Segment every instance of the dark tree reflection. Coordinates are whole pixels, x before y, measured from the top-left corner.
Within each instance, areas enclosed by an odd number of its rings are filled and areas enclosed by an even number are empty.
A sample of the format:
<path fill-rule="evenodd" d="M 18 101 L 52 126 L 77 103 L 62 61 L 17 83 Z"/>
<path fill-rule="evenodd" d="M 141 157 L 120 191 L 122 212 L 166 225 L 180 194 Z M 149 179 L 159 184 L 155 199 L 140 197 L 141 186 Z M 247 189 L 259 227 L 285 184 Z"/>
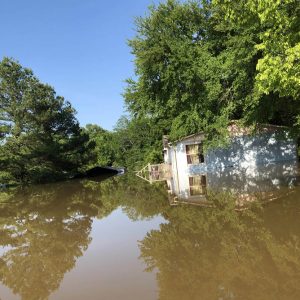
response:
<path fill-rule="evenodd" d="M 171 208 L 164 214 L 169 222 L 161 225 L 159 230 L 152 230 L 140 243 L 141 257 L 145 262 L 149 271 L 158 270 L 159 300 L 208 299 L 300 299 L 300 226 L 298 192 L 282 201 L 270 204 L 264 208 L 255 208 L 239 212 L 234 209 L 233 200 L 216 198 L 212 200 L 217 204 L 215 208 L 209 208 L 186 206 Z"/>
<path fill-rule="evenodd" d="M 106 217 L 119 206 L 133 220 L 150 218 L 159 213 L 168 206 L 165 189 L 159 186 L 151 186 L 133 177 L 124 176 L 98 182 L 85 180 L 43 185 L 13 190 L 8 190 L 0 193 L 0 247 L 5 247 L 5 252 L 0 258 L 0 281 L 12 290 L 15 294 L 19 294 L 23 300 L 37 300 L 48 299 L 49 295 L 58 288 L 65 274 L 74 267 L 77 259 L 84 254 L 91 241 L 90 234 L 94 217 L 100 219 Z"/>
<path fill-rule="evenodd" d="M 0 235 L 0 245 L 9 247 L 1 258 L 0 275 L 1 281 L 15 293 L 20 295 L 24 300 L 47 299 L 51 292 L 57 289 L 65 274 L 73 268 L 77 258 L 83 255 L 91 240 L 89 236 L 91 229 L 92 217 L 98 215 L 99 203 L 98 199 L 92 190 L 87 191 L 79 185 L 67 184 L 47 185 L 19 190 L 7 204 L 1 204 Z"/>

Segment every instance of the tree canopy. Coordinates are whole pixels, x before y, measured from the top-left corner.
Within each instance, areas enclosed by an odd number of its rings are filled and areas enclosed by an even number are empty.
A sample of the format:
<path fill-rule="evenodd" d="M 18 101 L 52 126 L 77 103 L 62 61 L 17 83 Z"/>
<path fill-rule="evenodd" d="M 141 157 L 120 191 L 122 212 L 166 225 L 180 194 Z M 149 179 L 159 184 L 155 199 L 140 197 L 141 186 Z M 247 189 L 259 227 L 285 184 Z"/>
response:
<path fill-rule="evenodd" d="M 88 135 L 83 132 L 75 116 L 75 111 L 71 104 L 62 97 L 57 95 L 52 87 L 42 83 L 34 76 L 32 71 L 21 66 L 17 61 L 5 57 L 0 63 L 0 142 L 0 167 L 2 180 L 18 182 L 41 182 L 68 176 L 75 173 L 86 164 L 90 157 L 89 149 L 94 146 L 89 141 Z"/>
<path fill-rule="evenodd" d="M 124 94 L 125 102 L 133 123 L 136 120 L 151 119 L 153 127 L 163 120 L 164 125 L 160 130 L 160 134 L 169 134 L 173 140 L 186 135 L 201 131 L 205 132 L 211 145 L 219 146 L 226 137 L 228 123 L 232 120 L 238 120 L 245 125 L 255 125 L 259 123 L 265 123 L 288 126 L 294 130 L 295 135 L 299 136 L 300 105 L 299 100 L 300 75 L 299 70 L 299 54 L 300 37 L 298 28 L 299 20 L 299 0 L 275 1 L 260 1 L 248 0 L 241 2 L 217 0 L 209 1 L 184 1 L 169 0 L 150 7 L 147 16 L 136 19 L 136 36 L 128 41 L 135 59 L 135 77 L 127 80 L 127 88 Z"/>
<path fill-rule="evenodd" d="M 111 133 L 96 125 L 89 125 L 84 129 L 80 128 L 71 104 L 62 97 L 57 96 L 53 88 L 40 82 L 29 69 L 24 68 L 12 59 L 5 58 L 0 64 L 0 163 L 2 178 L 12 178 L 18 181 L 30 180 L 37 181 L 77 172 L 81 168 L 99 165 L 117 165 L 137 169 L 147 162 L 158 162 L 162 159 L 161 150 L 161 135 L 169 135 L 172 140 L 201 131 L 206 133 L 206 147 L 218 147 L 228 140 L 227 124 L 233 120 L 255 129 L 260 122 L 290 127 L 296 138 L 300 138 L 300 37 L 299 30 L 300 6 L 298 0 L 258 1 L 193 0 L 189 1 L 168 0 L 150 7 L 146 16 L 137 18 L 135 25 L 136 34 L 128 43 L 134 58 L 135 72 L 132 78 L 128 78 L 124 94 L 127 117 L 122 116 Z"/>

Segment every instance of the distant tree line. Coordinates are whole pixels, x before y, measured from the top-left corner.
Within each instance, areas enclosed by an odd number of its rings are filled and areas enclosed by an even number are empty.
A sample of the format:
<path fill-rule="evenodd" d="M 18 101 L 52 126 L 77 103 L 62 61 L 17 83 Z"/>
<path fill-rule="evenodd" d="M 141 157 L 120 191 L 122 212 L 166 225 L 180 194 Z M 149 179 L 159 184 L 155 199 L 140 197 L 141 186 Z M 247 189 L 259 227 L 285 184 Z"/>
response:
<path fill-rule="evenodd" d="M 156 6 L 150 6 L 147 16 L 136 19 L 136 36 L 128 42 L 135 59 L 135 77 L 128 79 L 124 95 L 128 115 L 120 118 L 113 131 L 107 131 L 95 124 L 80 128 L 71 104 L 62 97 L 57 96 L 53 88 L 40 82 L 29 69 L 24 68 L 12 59 L 4 58 L 0 64 L 0 182 L 15 181 L 32 181 L 39 182 L 71 176 L 84 169 L 98 165 L 116 165 L 137 169 L 147 162 L 157 162 L 161 160 L 161 139 L 163 134 L 168 134 L 173 140 L 192 133 L 203 131 L 207 134 L 207 146 L 218 146 L 226 141 L 228 121 L 237 120 L 243 125 L 255 127 L 258 122 L 289 126 L 298 139 L 300 130 L 300 6 L 298 0 L 275 1 L 271 0 L 257 1 L 253 0 L 239 1 L 208 0 L 186 1 L 169 0 Z"/>

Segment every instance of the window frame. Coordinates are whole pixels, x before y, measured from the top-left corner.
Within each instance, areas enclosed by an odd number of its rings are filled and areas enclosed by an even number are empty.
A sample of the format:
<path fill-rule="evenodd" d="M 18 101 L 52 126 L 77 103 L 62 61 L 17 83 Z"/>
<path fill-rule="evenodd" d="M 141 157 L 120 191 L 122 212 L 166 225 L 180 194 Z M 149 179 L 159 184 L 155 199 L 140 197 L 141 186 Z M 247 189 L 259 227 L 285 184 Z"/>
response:
<path fill-rule="evenodd" d="M 203 196 L 207 194 L 207 180 L 206 175 L 200 174 L 202 175 L 190 176 L 189 177 L 189 192 L 190 196 Z M 194 179 L 198 178 L 197 179 L 197 180 Z M 199 181 L 198 179 L 199 177 Z M 196 182 L 193 182 L 194 181 Z"/>
<path fill-rule="evenodd" d="M 203 151 L 203 144 L 201 143 L 198 143 L 194 144 L 189 144 L 185 145 L 185 148 L 187 160 L 187 164 L 190 165 L 197 164 L 201 164 L 205 163 L 205 159 Z M 197 151 L 193 153 L 192 151 L 191 151 L 194 146 L 194 149 L 197 145 L 198 147 Z M 193 162 L 193 159 L 194 161 L 196 157 L 197 162 Z M 192 149 L 189 149 L 190 148 Z"/>

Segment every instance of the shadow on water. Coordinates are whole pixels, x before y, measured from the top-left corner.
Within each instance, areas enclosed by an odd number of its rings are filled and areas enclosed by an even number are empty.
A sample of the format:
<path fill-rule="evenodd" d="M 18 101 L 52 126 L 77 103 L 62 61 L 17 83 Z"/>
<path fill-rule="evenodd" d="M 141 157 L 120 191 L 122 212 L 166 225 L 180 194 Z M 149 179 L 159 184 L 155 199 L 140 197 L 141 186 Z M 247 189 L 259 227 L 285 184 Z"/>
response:
<path fill-rule="evenodd" d="M 300 280 L 300 192 L 299 187 L 279 201 L 271 203 L 264 207 L 256 204 L 250 209 L 242 211 L 235 211 L 235 198 L 227 194 L 211 194 L 210 199 L 215 208 L 192 206 L 169 206 L 168 194 L 164 184 L 151 185 L 133 176 L 118 176 L 100 182 L 81 180 L 11 190 L 0 194 L 0 246 L 3 250 L 0 254 L 0 281 L 24 300 L 39 300 L 46 299 L 59 288 L 65 274 L 75 267 L 76 260 L 84 254 L 91 242 L 91 231 L 93 227 L 93 220 L 106 218 L 118 208 L 133 221 L 147 219 L 150 223 L 153 216 L 162 215 L 166 221 L 156 230 L 150 230 L 139 243 L 140 258 L 149 272 L 156 270 L 159 299 L 163 300 L 190 299 L 300 299 L 300 288 L 298 284 Z M 98 299 L 99 294 L 95 294 L 93 298 Z"/>

